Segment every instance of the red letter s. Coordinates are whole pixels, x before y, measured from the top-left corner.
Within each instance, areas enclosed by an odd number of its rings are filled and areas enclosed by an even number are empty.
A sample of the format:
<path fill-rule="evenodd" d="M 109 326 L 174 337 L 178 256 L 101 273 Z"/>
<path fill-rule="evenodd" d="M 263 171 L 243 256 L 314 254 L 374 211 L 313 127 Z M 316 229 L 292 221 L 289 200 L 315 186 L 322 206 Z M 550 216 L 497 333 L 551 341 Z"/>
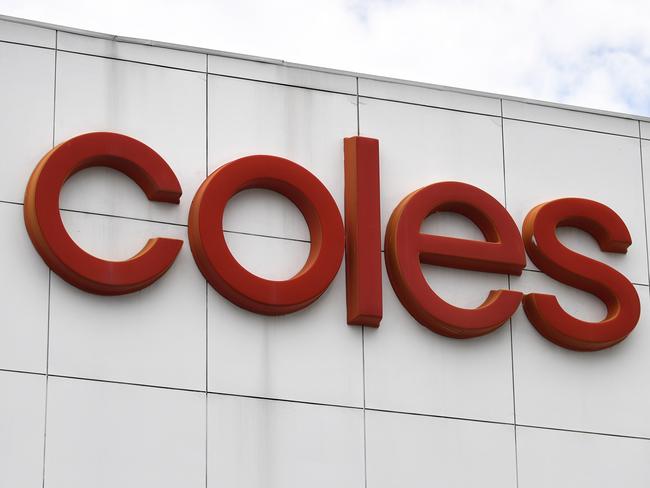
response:
<path fill-rule="evenodd" d="M 530 321 L 544 337 L 558 345 L 574 350 L 591 351 L 607 348 L 621 341 L 633 330 L 640 316 L 640 305 L 638 296 L 632 283 L 621 274 L 609 266 L 568 249 L 557 239 L 556 229 L 561 226 L 576 227 L 592 235 L 597 241 L 601 249 L 608 252 L 625 253 L 631 242 L 629 231 L 619 216 L 607 206 L 591 200 L 576 198 L 565 198 L 542 204 L 532 209 L 524 220 L 523 235 L 526 250 L 531 259 L 540 270 L 558 281 L 593 294 L 607 305 L 607 316 L 603 321 L 594 323 L 578 320 L 564 311 L 553 295 L 533 293 L 524 297 L 524 310 Z"/>

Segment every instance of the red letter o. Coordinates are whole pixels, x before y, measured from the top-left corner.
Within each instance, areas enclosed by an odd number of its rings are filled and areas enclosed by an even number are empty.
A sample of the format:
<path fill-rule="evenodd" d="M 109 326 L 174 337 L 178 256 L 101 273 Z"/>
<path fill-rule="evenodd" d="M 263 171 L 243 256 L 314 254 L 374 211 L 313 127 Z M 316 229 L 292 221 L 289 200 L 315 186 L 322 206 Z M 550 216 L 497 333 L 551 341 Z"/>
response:
<path fill-rule="evenodd" d="M 191 206 L 188 231 L 191 249 L 197 265 L 210 284 L 221 294 L 236 305 L 259 314 L 278 315 L 292 312 L 302 309 L 317 299 L 327 288 L 335 276 L 341 264 L 344 248 L 344 236 L 342 220 L 335 202 L 325 186 L 311 173 L 299 165 L 283 158 L 265 155 L 256 155 L 242 158 L 223 165 L 209 176 L 197 191 Z M 311 239 L 310 254 L 303 268 L 291 279 L 281 281 L 267 280 L 251 273 L 239 264 L 229 250 L 223 234 L 222 220 L 227 203 L 237 192 L 253 188 L 269 189 L 278 192 L 293 202 L 303 214 L 309 228 Z"/>

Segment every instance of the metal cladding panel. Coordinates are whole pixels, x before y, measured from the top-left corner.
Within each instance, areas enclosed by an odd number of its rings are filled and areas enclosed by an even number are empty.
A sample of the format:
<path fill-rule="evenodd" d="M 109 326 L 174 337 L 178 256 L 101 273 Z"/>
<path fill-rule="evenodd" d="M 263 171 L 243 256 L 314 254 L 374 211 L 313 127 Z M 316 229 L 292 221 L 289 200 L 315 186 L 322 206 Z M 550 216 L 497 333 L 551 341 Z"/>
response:
<path fill-rule="evenodd" d="M 650 145 L 650 123 L 646 119 L 298 65 L 278 61 L 110 36 L 1 18 L 0 29 L 0 299 L 0 486 L 89 487 L 299 487 L 488 486 L 533 488 L 540 486 L 650 486 L 650 424 L 650 322 L 647 242 Z M 409 193 L 436 182 L 459 181 L 481 188 L 507 209 L 520 230 L 530 209 L 555 198 L 578 197 L 600 201 L 621 216 L 633 242 L 626 254 L 603 252 L 585 231 L 564 227 L 557 234 L 564 245 L 611 267 L 632 282 L 640 300 L 641 320 L 622 343 L 597 352 L 579 352 L 557 346 L 538 333 L 520 307 L 503 327 L 481 337 L 463 340 L 437 334 L 419 324 L 393 292 L 387 268 L 382 264 L 383 318 L 379 327 L 347 326 L 345 264 L 320 298 L 296 313 L 276 316 L 254 314 L 214 291 L 197 266 L 192 251 L 191 203 L 207 176 L 227 163 L 249 155 L 273 155 L 296 162 L 321 180 L 342 216 L 350 197 L 345 192 L 344 137 L 378 138 L 381 247 L 394 209 Z M 124 133 L 145 143 L 169 164 L 184 191 L 178 205 L 149 200 L 135 181 L 115 168 L 87 168 L 68 179 L 59 200 L 64 227 L 77 245 L 104 260 L 128 260 L 155 236 L 182 240 L 182 249 L 169 271 L 148 287 L 128 295 L 100 296 L 82 291 L 50 271 L 30 241 L 23 218 L 25 190 L 32 171 L 49 150 L 75 136 L 96 131 Z M 287 280 L 312 262 L 313 214 L 307 221 L 290 199 L 298 196 L 256 187 L 239 192 L 209 226 L 223 231 L 228 248 L 244 269 L 268 280 Z M 607 315 L 604 303 L 591 294 L 556 282 L 528 260 L 521 276 L 422 264 L 423 279 L 441 299 L 461 308 L 478 308 L 493 289 L 556 294 L 562 307 L 579 319 L 597 321 Z M 442 210 L 422 220 L 421 233 L 482 241 L 485 235 L 469 216 Z"/>
<path fill-rule="evenodd" d="M 646 139 L 650 139 L 650 122 L 642 121 L 641 120 L 640 126 L 641 138 Z"/>

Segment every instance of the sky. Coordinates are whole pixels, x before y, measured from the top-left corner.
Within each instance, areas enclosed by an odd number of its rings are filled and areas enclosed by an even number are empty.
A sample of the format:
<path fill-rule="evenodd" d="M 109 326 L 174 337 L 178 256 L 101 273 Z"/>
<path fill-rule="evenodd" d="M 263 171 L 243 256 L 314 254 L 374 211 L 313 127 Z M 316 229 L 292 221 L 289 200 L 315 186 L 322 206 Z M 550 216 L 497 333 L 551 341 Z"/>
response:
<path fill-rule="evenodd" d="M 299 63 L 575 105 L 592 108 L 650 116 L 650 0 L 428 0 L 334 0 L 324 1 L 294 0 L 264 1 L 242 0 L 229 1 L 213 0 L 0 0 L 0 14 L 37 20 L 117 35 L 149 39 L 279 59 Z"/>

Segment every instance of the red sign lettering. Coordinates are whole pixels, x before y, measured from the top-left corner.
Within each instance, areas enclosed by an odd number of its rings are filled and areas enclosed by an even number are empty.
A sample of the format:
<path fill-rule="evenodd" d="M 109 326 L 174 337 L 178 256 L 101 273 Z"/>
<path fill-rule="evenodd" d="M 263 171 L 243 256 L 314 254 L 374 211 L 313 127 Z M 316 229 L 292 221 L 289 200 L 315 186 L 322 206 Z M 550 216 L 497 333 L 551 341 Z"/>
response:
<path fill-rule="evenodd" d="M 163 238 L 151 238 L 141 251 L 128 260 L 119 262 L 100 259 L 84 251 L 74 242 L 65 229 L 59 210 L 59 195 L 64 184 L 74 173 L 93 166 L 106 166 L 121 172 L 128 176 L 139 185 L 151 201 L 178 203 L 182 192 L 180 185 L 173 171 L 157 153 L 143 143 L 124 135 L 102 132 L 80 135 L 57 146 L 42 158 L 29 180 L 25 196 L 24 213 L 27 230 L 34 246 L 49 267 L 69 283 L 85 291 L 102 295 L 116 295 L 130 293 L 146 287 L 162 276 L 172 264 L 181 248 L 182 240 Z"/>
<path fill-rule="evenodd" d="M 379 160 L 378 140 L 353 136 L 344 140 L 345 206 L 345 228 L 333 197 L 321 182 L 303 167 L 286 159 L 265 155 L 249 156 L 225 164 L 210 175 L 197 191 L 190 209 L 188 231 L 191 250 L 199 268 L 214 289 L 239 307 L 261 314 L 280 315 L 303 309 L 324 293 L 338 271 L 345 251 L 346 261 L 347 320 L 350 325 L 379 326 L 382 315 Z M 536 206 L 525 219 L 522 236 L 505 208 L 486 192 L 462 182 L 433 183 L 406 196 L 393 212 L 386 229 L 385 260 L 390 281 L 402 304 L 419 323 L 440 334 L 461 339 L 487 334 L 506 322 L 522 301 L 522 293 L 510 290 L 491 290 L 483 304 L 475 309 L 464 309 L 445 302 L 426 284 L 420 263 L 503 274 L 522 274 L 527 253 L 540 270 L 562 283 L 594 294 L 608 306 L 606 319 L 592 324 L 565 313 L 554 296 L 534 292 L 523 297 L 524 311 L 542 336 L 563 347 L 584 351 L 600 350 L 622 341 L 639 321 L 640 305 L 636 290 L 630 281 L 611 267 L 568 249 L 557 239 L 556 228 L 571 225 L 592 234 L 604 252 L 625 253 L 632 241 L 625 224 L 613 210 L 597 202 L 576 198 L 559 199 Z M 167 163 L 147 145 L 124 135 L 102 132 L 80 135 L 57 146 L 42 158 L 31 176 L 26 190 L 24 211 L 26 227 L 33 244 L 49 267 L 72 285 L 89 292 L 104 295 L 118 295 L 140 290 L 161 277 L 172 264 L 183 243 L 176 239 L 152 238 L 134 258 L 119 262 L 98 259 L 77 246 L 65 230 L 58 205 L 61 188 L 73 173 L 92 166 L 108 166 L 131 177 L 152 201 L 178 203 L 181 195 L 180 183 Z M 227 202 L 237 193 L 248 188 L 263 188 L 278 192 L 293 202 L 303 214 L 310 232 L 311 248 L 306 264 L 294 277 L 283 281 L 266 280 L 249 272 L 230 253 L 223 234 L 222 219 Z M 421 234 L 420 225 L 427 216 L 439 211 L 456 212 L 470 219 L 483 233 L 485 241 Z"/>
<path fill-rule="evenodd" d="M 323 184 L 311 173 L 297 164 L 285 159 L 273 156 L 248 156 L 221 166 L 206 179 L 197 192 L 192 203 L 189 218 L 189 240 L 196 263 L 210 284 L 220 293 L 238 306 L 254 312 L 269 315 L 280 315 L 300 310 L 316 300 L 327 288 L 337 273 L 343 257 L 344 235 L 340 214 L 333 198 Z M 291 279 L 283 281 L 267 280 L 252 274 L 239 264 L 229 250 L 223 234 L 222 219 L 227 202 L 238 192 L 251 188 L 262 188 L 275 191 L 285 196 L 295 204 L 304 216 L 310 232 L 311 244 L 310 254 L 304 267 Z"/>
<path fill-rule="evenodd" d="M 433 184 L 412 193 L 402 200 L 393 213 L 387 226 L 385 242 L 386 265 L 391 283 L 402 304 L 421 324 L 442 335 L 459 338 L 468 338 L 483 335 L 494 330 L 504 323 L 517 309 L 522 297 L 522 293 L 506 290 L 492 290 L 482 305 L 475 309 L 459 308 L 444 301 L 429 287 L 421 271 L 421 263 L 472 270 L 509 274 L 520 274 L 526 263 L 523 243 L 516 225 L 506 210 L 497 200 L 478 188 L 460 182 L 446 182 Z M 487 242 L 424 234 L 420 233 L 420 227 L 425 218 L 436 211 L 446 211 L 458 213 L 467 217 L 481 230 Z"/>
<path fill-rule="evenodd" d="M 609 347 L 623 340 L 634 328 L 640 317 L 640 302 L 634 286 L 625 277 L 609 266 L 568 249 L 557 239 L 556 228 L 562 226 L 572 226 L 583 230 L 595 237 L 602 251 L 624 253 L 632 242 L 629 232 L 623 221 L 614 211 L 602 204 L 590 200 L 575 198 L 565 198 L 539 205 L 530 211 L 524 222 L 523 232 L 527 253 L 539 269 L 558 281 L 593 294 L 606 304 L 607 317 L 599 323 L 590 323 L 575 318 L 564 311 L 554 296 L 535 293 L 526 295 L 524 299 L 524 309 L 529 319 L 541 334 L 558 345 L 577 350 L 597 350 Z"/>

